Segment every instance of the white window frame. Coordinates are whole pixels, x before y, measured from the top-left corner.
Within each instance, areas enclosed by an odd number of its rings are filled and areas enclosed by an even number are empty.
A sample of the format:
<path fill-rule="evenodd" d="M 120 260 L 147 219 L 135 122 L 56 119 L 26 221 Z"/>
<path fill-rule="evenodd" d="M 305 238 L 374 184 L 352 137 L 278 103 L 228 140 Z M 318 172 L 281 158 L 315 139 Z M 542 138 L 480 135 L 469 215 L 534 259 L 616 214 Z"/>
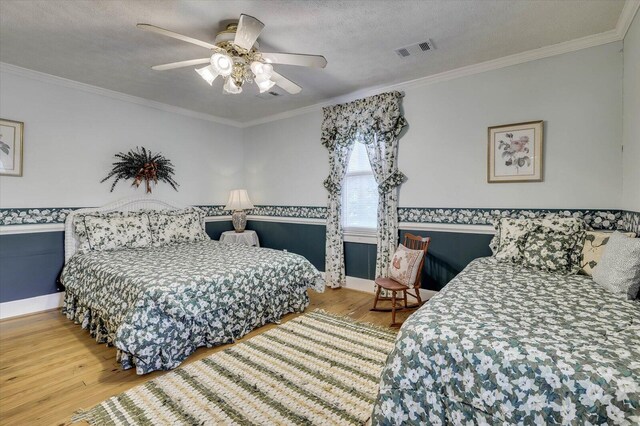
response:
<path fill-rule="evenodd" d="M 369 244 L 377 244 L 377 227 L 347 227 L 345 223 L 345 215 L 341 214 L 341 219 L 343 227 L 344 242 L 351 242 Z M 345 184 L 348 177 L 353 176 L 371 176 L 376 179 L 370 166 L 369 171 L 346 172 L 345 177 L 344 176 Z M 347 203 L 346 196 L 346 190 L 344 190 L 345 185 L 343 185 L 342 200 L 343 212 L 344 214 L 344 207 Z M 349 161 L 347 164 L 347 170 L 351 159 L 349 157 Z M 362 143 L 357 141 L 353 143 Z"/>

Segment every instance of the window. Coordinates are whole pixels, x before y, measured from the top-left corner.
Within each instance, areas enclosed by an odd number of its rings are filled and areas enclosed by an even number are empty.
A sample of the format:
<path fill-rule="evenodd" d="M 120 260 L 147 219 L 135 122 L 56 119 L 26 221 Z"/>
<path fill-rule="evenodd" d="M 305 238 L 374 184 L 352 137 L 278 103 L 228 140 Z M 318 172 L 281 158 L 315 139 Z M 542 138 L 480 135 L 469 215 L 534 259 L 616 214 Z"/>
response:
<path fill-rule="evenodd" d="M 342 213 L 343 225 L 345 229 L 365 229 L 374 230 L 377 226 L 378 188 L 369 161 L 365 145 L 359 142 L 355 142 L 348 165 L 343 188 Z"/>

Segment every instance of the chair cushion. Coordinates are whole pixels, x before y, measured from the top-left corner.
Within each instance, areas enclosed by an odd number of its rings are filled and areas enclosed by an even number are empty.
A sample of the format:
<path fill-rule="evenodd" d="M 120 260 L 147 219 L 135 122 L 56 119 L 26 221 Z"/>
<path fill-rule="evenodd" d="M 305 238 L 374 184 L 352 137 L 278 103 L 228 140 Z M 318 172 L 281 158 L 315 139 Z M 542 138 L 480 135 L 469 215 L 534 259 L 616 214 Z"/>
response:
<path fill-rule="evenodd" d="M 421 250 L 411 250 L 400 244 L 393 256 L 388 272 L 388 277 L 408 287 L 413 287 L 415 283 L 419 270 L 423 254 L 425 253 Z"/>

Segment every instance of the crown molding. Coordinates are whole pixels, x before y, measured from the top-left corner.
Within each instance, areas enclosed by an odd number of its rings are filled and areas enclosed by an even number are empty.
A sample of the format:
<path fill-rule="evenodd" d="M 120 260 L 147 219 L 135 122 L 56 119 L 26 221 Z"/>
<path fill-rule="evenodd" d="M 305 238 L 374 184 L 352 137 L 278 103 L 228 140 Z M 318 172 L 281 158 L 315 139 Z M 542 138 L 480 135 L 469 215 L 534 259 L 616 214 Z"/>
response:
<path fill-rule="evenodd" d="M 640 0 L 626 0 L 616 26 L 616 32 L 621 40 L 625 38 L 627 32 L 632 23 L 635 16 L 637 12 L 640 8 Z"/>
<path fill-rule="evenodd" d="M 431 85 L 459 78 L 533 61 L 619 41 L 623 38 L 621 29 L 614 29 L 609 31 L 539 48 L 475 64 L 470 65 L 415 79 L 390 85 L 382 85 L 356 91 L 312 105 L 280 113 L 266 117 L 241 123 L 243 128 L 251 127 L 316 111 L 327 106 L 343 103 L 393 90 L 400 90 Z"/>
<path fill-rule="evenodd" d="M 359 90 L 312 105 L 241 123 L 241 127 L 246 128 L 316 111 L 323 107 L 355 100 L 363 97 L 370 96 L 393 90 L 401 90 L 416 87 L 426 86 L 485 72 L 546 58 L 623 40 L 640 6 L 640 0 L 626 0 L 615 28 L 605 32 L 587 36 L 487 61 L 411 80 L 390 85 L 383 85 Z"/>
<path fill-rule="evenodd" d="M 235 127 L 244 127 L 240 122 L 171 105 L 107 89 L 49 74 L 29 69 L 6 63 L 0 61 L 0 71 L 43 82 L 49 83 L 103 96 L 118 100 L 148 107 L 197 119 L 208 121 Z"/>
<path fill-rule="evenodd" d="M 0 62 L 0 71 L 101 95 L 120 100 L 186 116 L 239 128 L 247 128 L 320 110 L 324 107 L 340 103 L 349 102 L 360 98 L 394 90 L 400 90 L 431 85 L 459 78 L 507 67 L 623 40 L 640 6 L 640 0 L 626 0 L 615 28 L 605 32 L 587 36 L 491 60 L 442 72 L 419 78 L 389 85 L 380 85 L 359 90 L 318 103 L 253 120 L 243 122 L 194 111 L 95 86 L 21 67 L 6 63 Z"/>

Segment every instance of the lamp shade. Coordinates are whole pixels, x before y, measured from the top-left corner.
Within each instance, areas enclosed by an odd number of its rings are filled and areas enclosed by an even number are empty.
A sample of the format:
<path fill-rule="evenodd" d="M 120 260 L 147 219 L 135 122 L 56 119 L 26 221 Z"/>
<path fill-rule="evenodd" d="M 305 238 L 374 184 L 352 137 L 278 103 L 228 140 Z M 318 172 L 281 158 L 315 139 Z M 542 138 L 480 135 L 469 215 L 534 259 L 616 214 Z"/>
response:
<path fill-rule="evenodd" d="M 227 205 L 223 208 L 226 210 L 242 210 L 255 208 L 249 198 L 246 190 L 244 189 L 231 190 Z"/>

